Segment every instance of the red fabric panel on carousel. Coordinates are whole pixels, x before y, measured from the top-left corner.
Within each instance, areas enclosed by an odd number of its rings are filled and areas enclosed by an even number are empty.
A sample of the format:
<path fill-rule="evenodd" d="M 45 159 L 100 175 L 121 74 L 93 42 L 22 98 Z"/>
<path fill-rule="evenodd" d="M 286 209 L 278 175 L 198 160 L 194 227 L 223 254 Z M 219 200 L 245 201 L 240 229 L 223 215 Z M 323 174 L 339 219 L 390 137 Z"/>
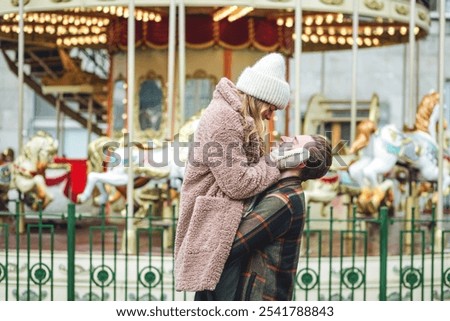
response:
<path fill-rule="evenodd" d="M 87 179 L 87 163 L 85 159 L 77 159 L 59 158 L 55 158 L 54 161 L 56 163 L 61 163 L 70 164 L 71 168 L 69 180 L 69 183 L 67 187 L 64 191 L 64 194 L 74 202 L 76 202 L 76 198 L 78 194 L 82 193 L 86 185 Z"/>
<path fill-rule="evenodd" d="M 124 19 L 120 20 L 114 21 L 114 25 L 112 29 L 114 33 L 110 37 L 112 36 L 113 42 L 120 48 L 127 48 L 128 27 L 127 20 Z M 135 30 L 135 39 L 137 44 L 140 45 L 143 39 L 143 34 L 144 34 L 143 30 L 144 26 L 142 21 L 136 21 Z"/>
<path fill-rule="evenodd" d="M 214 34 L 213 21 L 209 15 L 188 15 L 186 18 L 186 43 L 193 45 L 200 45 L 209 43 L 214 40 Z"/>
<path fill-rule="evenodd" d="M 152 45 L 158 47 L 166 47 L 168 44 L 168 30 L 169 26 L 167 17 L 162 17 L 162 19 L 159 23 L 152 21 L 147 22 L 145 27 L 146 29 L 144 42 L 148 45 Z M 136 41 L 138 41 L 142 38 L 136 37 Z"/>
<path fill-rule="evenodd" d="M 249 19 L 245 17 L 232 22 L 230 22 L 226 19 L 220 21 L 219 26 L 219 30 L 220 36 L 219 34 L 220 41 L 232 47 L 243 46 L 249 43 L 249 32 L 248 23 Z"/>
<path fill-rule="evenodd" d="M 264 47 L 270 47 L 274 46 L 278 44 L 278 26 L 276 25 L 276 21 L 272 20 L 270 21 L 260 18 L 254 18 L 255 41 L 260 45 Z"/>

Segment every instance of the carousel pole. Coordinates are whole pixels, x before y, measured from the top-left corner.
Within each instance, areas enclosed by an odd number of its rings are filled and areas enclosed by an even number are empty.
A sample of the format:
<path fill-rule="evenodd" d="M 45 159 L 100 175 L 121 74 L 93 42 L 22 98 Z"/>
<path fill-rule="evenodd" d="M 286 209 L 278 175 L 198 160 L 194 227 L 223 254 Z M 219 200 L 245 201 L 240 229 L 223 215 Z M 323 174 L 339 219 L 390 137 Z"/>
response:
<path fill-rule="evenodd" d="M 295 51 L 294 58 L 295 56 L 295 80 L 294 82 L 296 87 L 294 100 L 295 106 L 295 135 L 301 134 L 302 128 L 301 116 L 300 95 L 300 86 L 301 78 L 300 80 L 301 65 L 302 43 L 302 0 L 297 0 L 295 8 L 295 35 L 296 35 L 294 51 Z"/>
<path fill-rule="evenodd" d="M 185 88 L 186 61 L 185 44 L 185 7 L 184 0 L 179 0 L 179 15 L 178 26 L 179 30 L 178 37 L 178 43 L 179 77 L 179 110 L 180 124 L 183 124 L 185 120 L 184 117 Z"/>
<path fill-rule="evenodd" d="M 407 122 L 409 127 L 412 127 L 414 121 L 416 109 L 415 102 L 415 67 L 415 52 L 416 48 L 415 29 L 416 2 L 416 0 L 410 0 L 410 10 L 409 33 L 409 111 L 407 117 Z"/>
<path fill-rule="evenodd" d="M 356 136 L 356 127 L 357 105 L 357 70 L 358 48 L 359 24 L 359 1 L 353 0 L 353 10 L 352 33 L 353 42 L 352 45 L 352 78 L 351 101 L 351 112 L 350 135 L 350 141 L 353 142 Z"/>
<path fill-rule="evenodd" d="M 129 0 L 128 10 L 129 14 L 128 16 L 127 55 L 127 77 L 128 81 L 127 102 L 128 102 L 127 107 L 128 146 L 124 146 L 124 148 L 128 149 L 128 171 L 127 194 L 127 209 L 126 240 L 127 244 L 123 247 L 126 254 L 136 254 L 136 233 L 133 220 L 134 212 L 134 173 L 132 157 L 133 152 L 132 147 L 134 126 L 133 121 L 133 115 L 135 84 L 135 0 Z M 125 162 L 127 157 L 126 156 L 124 162 Z"/>
<path fill-rule="evenodd" d="M 176 5 L 175 0 L 170 0 L 169 15 L 169 31 L 168 54 L 168 114 L 168 120 L 166 130 L 166 138 L 170 140 L 173 138 L 174 102 L 174 81 L 175 59 L 175 55 L 176 45 L 175 41 L 176 33 Z"/>
<path fill-rule="evenodd" d="M 60 149 L 60 144 L 61 126 L 61 96 L 62 95 L 58 94 L 56 102 L 56 138 L 58 142 L 58 155 L 60 155 L 61 147 Z"/>
<path fill-rule="evenodd" d="M 415 92 L 414 94 L 415 86 L 415 51 L 416 45 L 414 29 L 415 29 L 416 0 L 410 0 L 410 10 L 409 33 L 409 58 L 408 62 L 409 66 L 408 70 L 409 80 L 408 104 L 409 106 L 407 115 L 405 115 L 406 119 L 406 123 L 409 128 L 413 127 L 416 109 L 415 102 Z M 405 218 L 405 229 L 409 230 L 414 228 L 411 223 L 413 215 L 418 215 L 418 210 L 413 210 L 416 206 L 415 196 L 411 196 L 415 193 L 412 189 L 416 188 L 415 185 L 410 185 L 410 189 L 405 208 L 406 209 Z M 409 250 L 413 251 L 414 246 L 412 243 L 412 234 L 406 234 L 405 241 L 406 250 Z"/>
<path fill-rule="evenodd" d="M 24 51 L 25 47 L 24 26 L 24 0 L 19 0 L 19 23 L 18 46 L 18 78 L 19 86 L 18 109 L 18 155 L 21 155 L 23 148 L 23 133 L 24 129 L 23 125 L 24 113 Z M 18 225 L 19 229 L 18 233 L 22 234 L 25 232 L 24 205 L 20 199 L 20 208 L 19 223 Z"/>
<path fill-rule="evenodd" d="M 438 179 L 438 196 L 436 217 L 437 221 L 436 230 L 436 244 L 438 249 L 441 250 L 442 234 L 444 214 L 443 209 L 443 194 L 444 192 L 443 187 L 444 165 L 444 109 L 445 103 L 444 99 L 445 69 L 445 26 L 446 22 L 445 11 L 445 1 L 441 0 L 439 3 L 439 59 L 438 82 L 440 99 L 439 102 L 440 109 L 439 110 L 438 137 L 439 150 L 438 151 L 438 164 L 439 168 Z"/>
<path fill-rule="evenodd" d="M 88 103 L 88 111 L 87 130 L 87 144 L 89 145 L 90 141 L 91 143 L 92 129 L 92 123 L 93 105 L 93 97 L 92 94 L 89 98 Z"/>

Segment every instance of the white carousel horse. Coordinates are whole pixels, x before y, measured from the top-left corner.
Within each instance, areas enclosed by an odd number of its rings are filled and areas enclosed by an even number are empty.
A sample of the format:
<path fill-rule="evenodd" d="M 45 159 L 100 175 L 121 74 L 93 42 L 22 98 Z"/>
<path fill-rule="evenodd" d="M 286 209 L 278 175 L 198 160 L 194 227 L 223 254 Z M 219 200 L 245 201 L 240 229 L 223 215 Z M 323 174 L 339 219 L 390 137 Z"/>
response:
<path fill-rule="evenodd" d="M 135 179 L 142 178 L 141 183 L 134 183 L 142 186 L 150 181 L 159 182 L 162 180 L 170 180 L 172 188 L 180 188 L 185 169 L 184 164 L 187 159 L 188 151 L 188 147 L 184 146 L 180 147 L 173 143 L 163 144 L 154 148 L 144 148 L 133 146 L 131 154 L 131 158 L 126 153 L 126 147 L 121 146 L 112 151 L 108 156 L 105 147 L 114 145 L 113 141 L 109 138 L 102 137 L 91 143 L 89 147 L 89 160 L 90 168 L 95 171 L 89 172 L 85 189 L 77 198 L 77 203 L 83 203 L 90 197 L 95 187 L 99 189 L 100 195 L 95 200 L 97 204 L 102 205 L 108 202 L 109 195 L 105 187 L 106 184 L 118 187 L 127 185 L 128 179 L 128 166 L 126 163 L 130 158 L 133 163 Z M 200 114 L 191 117 L 180 130 L 176 140 L 178 142 L 187 143 L 190 137 L 198 126 Z M 102 163 L 107 159 L 107 172 L 101 171 Z M 122 188 L 121 192 L 124 197 L 125 195 Z"/>
<path fill-rule="evenodd" d="M 58 146 L 58 142 L 47 133 L 39 130 L 25 145 L 23 151 L 14 162 L 12 168 L 12 187 L 17 189 L 24 194 L 33 193 L 42 204 L 43 209 L 53 200 L 53 196 L 48 192 L 45 177 L 45 171 L 53 159 L 57 152 Z M 33 202 L 32 207 L 33 209 L 37 209 L 37 202 Z"/>
<path fill-rule="evenodd" d="M 370 138 L 367 145 L 362 151 L 360 159 L 350 166 L 348 170 L 351 177 L 363 188 L 376 188 L 381 184 L 380 176 L 389 173 L 398 161 L 406 164 L 418 170 L 424 180 L 429 181 L 436 181 L 438 178 L 438 167 L 436 133 L 436 123 L 438 122 L 439 98 L 438 92 L 425 95 L 420 104 L 416 116 L 415 130 L 403 132 L 391 124 L 382 127 L 373 134 L 368 135 Z M 448 170 L 444 168 L 444 189 L 448 188 L 450 184 L 450 178 Z"/>

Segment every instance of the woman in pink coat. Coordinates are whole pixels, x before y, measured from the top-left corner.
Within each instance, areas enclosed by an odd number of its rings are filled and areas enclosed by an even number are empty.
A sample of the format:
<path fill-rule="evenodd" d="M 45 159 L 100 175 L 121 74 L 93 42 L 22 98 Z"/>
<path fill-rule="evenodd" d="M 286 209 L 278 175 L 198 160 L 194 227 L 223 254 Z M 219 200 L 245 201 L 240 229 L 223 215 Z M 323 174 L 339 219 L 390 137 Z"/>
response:
<path fill-rule="evenodd" d="M 214 290 L 220 278 L 239 224 L 241 220 L 245 201 L 251 197 L 263 191 L 278 180 L 280 173 L 276 166 L 264 152 L 263 137 L 265 133 L 264 120 L 270 119 L 276 109 L 283 109 L 287 106 L 290 96 L 290 88 L 285 79 L 285 60 L 280 54 L 273 53 L 265 56 L 254 65 L 245 69 L 235 85 L 228 79 L 222 78 L 217 85 L 211 102 L 203 114 L 194 137 L 194 145 L 191 149 L 181 193 L 180 211 L 175 243 L 175 275 L 176 289 L 180 291 L 191 291 Z"/>

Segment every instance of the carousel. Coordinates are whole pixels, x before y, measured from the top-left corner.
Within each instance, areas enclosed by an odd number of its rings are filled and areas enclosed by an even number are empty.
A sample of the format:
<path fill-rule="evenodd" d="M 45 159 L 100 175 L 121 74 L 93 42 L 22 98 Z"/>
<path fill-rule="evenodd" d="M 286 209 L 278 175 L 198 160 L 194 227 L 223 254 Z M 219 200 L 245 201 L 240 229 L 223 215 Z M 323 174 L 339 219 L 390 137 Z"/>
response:
<path fill-rule="evenodd" d="M 416 103 L 410 90 L 409 105 L 403 112 L 406 121 L 400 129 L 380 116 L 380 97 L 375 93 L 365 101 L 356 98 L 356 62 L 359 50 L 406 43 L 410 44 L 408 66 L 411 90 L 415 85 L 415 43 L 428 36 L 431 21 L 428 1 L 386 0 L 349 1 L 345 0 L 286 0 L 230 1 L 229 5 L 209 0 L 113 1 L 89 0 L 8 0 L 0 4 L 0 48 L 8 67 L 19 78 L 21 94 L 25 84 L 56 109 L 56 138 L 39 131 L 34 137 L 23 137 L 23 97 L 19 101 L 19 155 L 13 160 L 5 154 L 1 167 L 2 199 L 7 202 L 12 189 L 23 206 L 20 211 L 64 212 L 68 204 L 77 203 L 77 211 L 96 217 L 107 212 L 112 222 L 115 214 L 126 218 L 121 250 L 127 254 L 136 254 L 136 231 L 149 226 L 146 217 L 157 217 L 157 226 L 170 232 L 164 242 L 170 249 L 173 235 L 173 226 L 184 167 L 174 160 L 174 142 L 187 143 L 194 132 L 203 109 L 207 107 L 216 84 L 222 76 L 235 81 L 242 70 L 268 52 L 279 52 L 285 55 L 290 82 L 295 84 L 290 106 L 275 119 L 268 122 L 270 141 L 277 141 L 280 135 L 319 134 L 328 136 L 334 148 L 333 166 L 327 176 L 306 186 L 305 192 L 312 220 L 319 220 L 307 229 L 327 229 L 329 220 L 336 219 L 337 230 L 355 229 L 354 224 L 340 223 L 355 216 L 369 220 L 377 216 L 382 208 L 387 208 L 391 217 L 414 215 L 414 209 L 436 213 L 439 222 L 444 218 L 444 198 L 450 186 L 449 164 L 444 135 L 446 126 L 443 115 L 443 80 L 441 76 L 438 90 L 423 97 Z M 351 100 L 344 100 L 315 95 L 307 102 L 300 100 L 302 52 L 351 50 L 353 61 L 348 69 L 352 76 Z M 58 143 L 63 135 L 62 115 L 79 123 L 88 131 L 87 160 L 71 159 L 59 155 Z M 169 160 L 162 166 L 141 166 L 150 162 L 148 155 L 157 163 L 167 155 Z M 436 240 L 441 243 L 443 225 L 438 222 Z M 21 223 L 16 226 L 23 233 L 27 215 L 20 215 Z M 123 160 L 119 167 L 107 167 L 117 159 Z M 181 160 L 186 161 L 187 149 L 180 149 Z M 443 70 L 443 52 L 439 65 Z M 371 233 L 379 233 L 362 224 Z"/>

